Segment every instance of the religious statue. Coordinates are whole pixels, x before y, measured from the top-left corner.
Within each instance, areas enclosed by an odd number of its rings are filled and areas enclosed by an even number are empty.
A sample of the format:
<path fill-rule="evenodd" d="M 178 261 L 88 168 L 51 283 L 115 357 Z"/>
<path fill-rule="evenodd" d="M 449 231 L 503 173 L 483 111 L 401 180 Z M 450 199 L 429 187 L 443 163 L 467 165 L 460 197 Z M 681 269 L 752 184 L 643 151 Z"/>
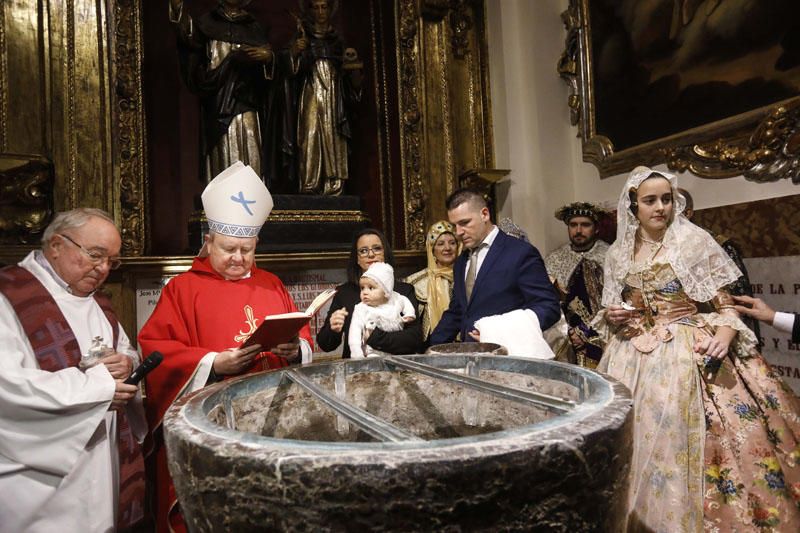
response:
<path fill-rule="evenodd" d="M 348 176 L 348 143 L 351 137 L 351 107 L 360 101 L 363 65 L 353 48 L 345 48 L 343 42 L 331 25 L 331 18 L 337 7 L 336 0 L 300 0 L 301 16 L 297 18 L 297 33 L 289 48 L 289 76 L 292 81 L 286 84 L 289 95 L 289 107 L 296 110 L 296 121 L 291 113 L 285 124 L 286 129 L 297 129 L 284 134 L 284 143 L 289 144 L 288 151 L 296 157 L 299 192 L 308 194 L 341 195 Z"/>
<path fill-rule="evenodd" d="M 275 173 L 276 160 L 273 137 L 276 128 L 272 124 L 277 114 L 272 111 L 273 92 L 270 85 L 275 73 L 274 55 L 265 30 L 244 8 L 250 0 L 220 0 L 216 9 L 193 19 L 186 11 L 183 0 L 170 0 L 170 19 L 177 31 L 180 67 L 183 78 L 189 89 L 199 96 L 201 111 L 201 148 L 204 159 L 203 173 L 207 182 L 238 160 L 251 167 L 268 185 Z"/>

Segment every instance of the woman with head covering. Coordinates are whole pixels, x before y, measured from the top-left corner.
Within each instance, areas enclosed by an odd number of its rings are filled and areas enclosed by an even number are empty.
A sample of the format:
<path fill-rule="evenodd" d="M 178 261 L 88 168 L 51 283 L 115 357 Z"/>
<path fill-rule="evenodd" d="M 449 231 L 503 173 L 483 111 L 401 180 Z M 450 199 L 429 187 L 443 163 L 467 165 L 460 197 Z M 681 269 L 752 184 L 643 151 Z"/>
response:
<path fill-rule="evenodd" d="M 603 310 L 594 323 L 606 331 L 607 345 L 598 369 L 623 382 L 632 391 L 635 409 L 633 449 L 628 506 L 628 531 L 763 531 L 797 531 L 800 523 L 800 407 L 796 398 L 776 377 L 757 351 L 757 339 L 740 319 L 724 289 L 741 274 L 714 238 L 682 216 L 686 200 L 678 193 L 675 176 L 638 166 L 628 178 L 619 200 L 617 239 L 606 255 Z"/>
<path fill-rule="evenodd" d="M 453 285 L 453 265 L 461 250 L 461 246 L 456 239 L 454 226 L 449 221 L 441 220 L 431 225 L 426 237 L 427 267 L 407 277 L 406 281 L 414 286 L 415 294 L 421 305 L 417 316 L 422 316 L 422 324 L 423 338 L 427 339 L 431 331 L 435 328 L 444 312 L 449 306 Z"/>
<path fill-rule="evenodd" d="M 394 257 L 393 252 L 386 238 L 379 230 L 369 228 L 357 232 L 353 239 L 347 270 L 348 281 L 337 287 L 337 292 L 332 302 L 323 326 L 317 333 L 316 342 L 323 351 L 334 351 L 345 340 L 342 354 L 344 358 L 350 358 L 350 349 L 347 340 L 354 308 L 360 301 L 359 279 L 373 263 L 384 262 L 394 268 Z M 366 340 L 366 344 L 373 350 L 392 354 L 404 354 L 417 353 L 422 349 L 421 321 L 417 318 L 406 325 L 401 331 L 385 331 L 378 327 L 374 329 Z M 394 285 L 394 291 L 409 299 L 414 309 L 419 308 L 412 285 L 398 281 Z"/>

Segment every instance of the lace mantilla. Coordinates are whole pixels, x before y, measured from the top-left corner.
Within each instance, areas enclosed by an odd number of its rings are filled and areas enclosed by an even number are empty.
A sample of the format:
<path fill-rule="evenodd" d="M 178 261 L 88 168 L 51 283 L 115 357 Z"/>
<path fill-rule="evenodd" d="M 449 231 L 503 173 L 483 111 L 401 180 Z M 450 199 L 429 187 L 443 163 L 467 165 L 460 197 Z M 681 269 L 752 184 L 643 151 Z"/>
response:
<path fill-rule="evenodd" d="M 617 239 L 607 252 L 604 273 L 604 286 L 602 303 L 604 307 L 620 303 L 626 275 L 632 271 L 636 230 L 640 227 L 639 221 L 630 209 L 629 191 L 638 189 L 639 185 L 654 172 L 667 179 L 671 186 L 673 198 L 673 218 L 664 236 L 663 243 L 664 254 L 657 260 L 670 265 L 690 298 L 698 302 L 709 302 L 720 289 L 737 280 L 742 275 L 735 264 L 709 233 L 691 223 L 683 214 L 686 204 L 685 198 L 677 191 L 677 179 L 675 175 L 661 171 L 654 171 L 641 165 L 632 171 L 620 195 L 617 211 Z"/>

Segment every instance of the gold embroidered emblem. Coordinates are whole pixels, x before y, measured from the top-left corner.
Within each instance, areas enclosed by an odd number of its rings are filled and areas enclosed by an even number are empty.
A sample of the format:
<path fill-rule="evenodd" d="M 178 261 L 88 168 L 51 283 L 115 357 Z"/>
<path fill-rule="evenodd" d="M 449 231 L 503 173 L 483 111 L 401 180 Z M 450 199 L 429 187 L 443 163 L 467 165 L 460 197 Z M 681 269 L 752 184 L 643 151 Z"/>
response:
<path fill-rule="evenodd" d="M 247 304 L 244 308 L 245 317 L 246 317 L 245 323 L 250 329 L 246 332 L 240 330 L 239 335 L 234 337 L 234 341 L 239 343 L 243 342 L 248 339 L 257 328 L 257 321 L 259 320 L 254 317 L 254 312 L 252 307 Z"/>

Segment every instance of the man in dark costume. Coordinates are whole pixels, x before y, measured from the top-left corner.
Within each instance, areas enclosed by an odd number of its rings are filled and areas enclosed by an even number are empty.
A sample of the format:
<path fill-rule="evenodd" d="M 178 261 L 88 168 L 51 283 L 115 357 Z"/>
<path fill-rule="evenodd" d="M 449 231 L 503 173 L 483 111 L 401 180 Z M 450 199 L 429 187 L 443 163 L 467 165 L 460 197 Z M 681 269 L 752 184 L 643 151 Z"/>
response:
<path fill-rule="evenodd" d="M 554 251 L 545 258 L 545 265 L 551 279 L 558 290 L 563 312 L 569 326 L 569 338 L 575 357 L 569 357 L 570 361 L 589 368 L 595 368 L 602 355 L 602 349 L 599 345 L 598 333 L 589 325 L 601 307 L 603 283 L 603 267 L 608 244 L 597 238 L 597 229 L 603 210 L 589 203 L 577 202 L 565 206 L 556 211 L 555 217 L 567 225 L 570 242 Z"/>

